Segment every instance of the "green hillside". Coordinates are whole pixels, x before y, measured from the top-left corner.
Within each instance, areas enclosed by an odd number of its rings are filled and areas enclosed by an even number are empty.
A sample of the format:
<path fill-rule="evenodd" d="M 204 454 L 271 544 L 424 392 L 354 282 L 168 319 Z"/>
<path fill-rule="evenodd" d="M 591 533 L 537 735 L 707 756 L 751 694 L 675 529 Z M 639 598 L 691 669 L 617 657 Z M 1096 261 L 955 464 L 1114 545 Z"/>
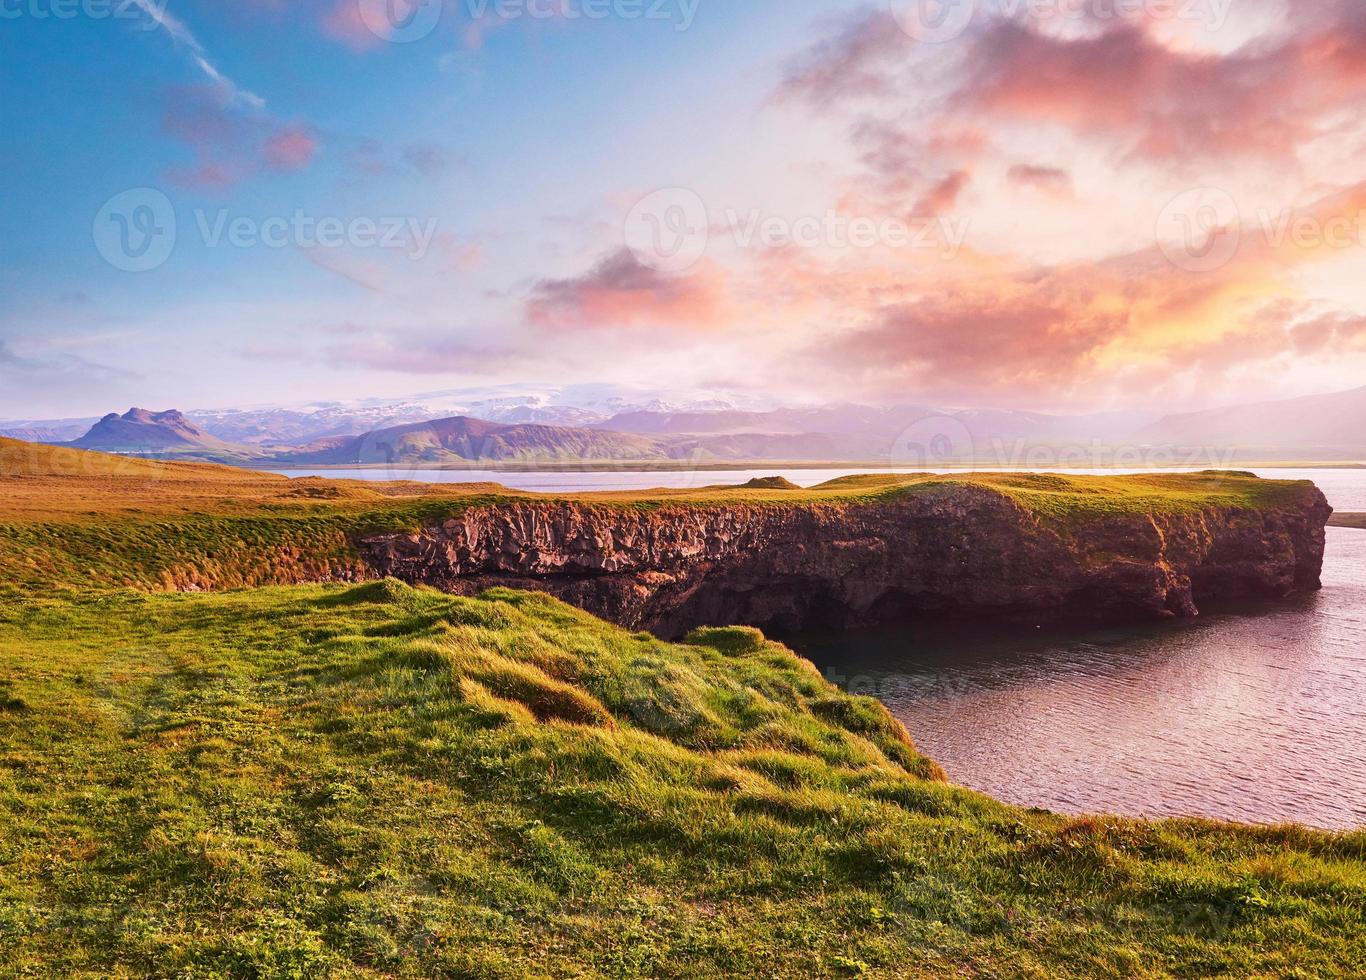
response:
<path fill-rule="evenodd" d="M 1366 835 L 1062 817 L 1008 807 L 945 783 L 878 703 L 842 696 L 792 653 L 745 629 L 709 631 L 680 646 L 621 631 L 543 596 L 501 591 L 471 601 L 386 582 L 192 595 L 94 591 L 0 603 L 0 959 L 7 975 L 80 977 L 923 976 L 1354 976 L 1366 971 Z"/>

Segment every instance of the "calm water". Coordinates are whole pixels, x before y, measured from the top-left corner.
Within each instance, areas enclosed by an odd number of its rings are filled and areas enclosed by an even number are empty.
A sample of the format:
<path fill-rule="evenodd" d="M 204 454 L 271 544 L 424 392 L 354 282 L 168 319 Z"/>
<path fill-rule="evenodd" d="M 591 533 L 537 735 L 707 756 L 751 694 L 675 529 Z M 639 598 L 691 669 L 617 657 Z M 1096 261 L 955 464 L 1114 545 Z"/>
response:
<path fill-rule="evenodd" d="M 798 639 L 794 644 L 844 687 L 882 699 L 954 780 L 1011 802 L 1067 812 L 1107 812 L 1159 816 L 1197 815 L 1254 822 L 1294 821 L 1331 828 L 1366 826 L 1366 531 L 1330 529 L 1323 593 L 1261 611 L 1210 611 L 1198 620 L 1118 630 L 1072 633 L 918 627 Z M 400 469 L 291 471 L 288 475 L 378 480 L 409 479 L 443 483 L 496 482 L 519 489 L 553 493 L 737 483 L 778 473 L 805 487 L 861 470 L 848 469 L 673 472 L 519 473 L 484 471 L 431 471 Z M 1338 511 L 1366 512 L 1366 469 L 1281 469 L 1258 471 L 1268 478 L 1315 480 Z"/>
<path fill-rule="evenodd" d="M 1268 610 L 1215 612 L 1183 623 L 1080 633 L 905 628 L 799 639 L 793 643 L 835 681 L 855 692 L 880 697 L 953 780 L 1010 802 L 1068 812 L 1107 812 L 1151 816 L 1195 815 L 1262 823 L 1293 821 L 1329 828 L 1366 827 L 1366 531 L 1330 528 L 1323 593 Z"/>

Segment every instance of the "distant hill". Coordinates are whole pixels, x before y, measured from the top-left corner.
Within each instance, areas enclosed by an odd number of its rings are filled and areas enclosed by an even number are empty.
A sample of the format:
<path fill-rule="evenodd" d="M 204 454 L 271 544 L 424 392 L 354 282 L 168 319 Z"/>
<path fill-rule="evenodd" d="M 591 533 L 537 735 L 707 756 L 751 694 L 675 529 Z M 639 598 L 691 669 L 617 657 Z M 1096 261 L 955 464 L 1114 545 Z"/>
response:
<path fill-rule="evenodd" d="M 1197 446 L 1237 448 L 1244 459 L 1263 454 L 1268 458 L 1318 459 L 1361 458 L 1366 455 L 1366 387 L 1349 391 L 1168 416 L 1138 431 L 1135 438 L 1140 442 L 1158 445 Z"/>
<path fill-rule="evenodd" d="M 753 412 L 666 412 L 640 411 L 620 414 L 593 427 L 600 429 L 650 435 L 671 441 L 675 452 L 723 459 L 853 461 L 883 461 L 905 465 L 967 463 L 976 460 L 1004 460 L 1020 454 L 1023 447 L 1085 444 L 1095 440 L 1123 441 L 1126 434 L 1156 418 L 1151 414 L 1123 413 L 1072 417 L 1006 410 L 951 409 L 911 404 L 882 407 L 849 405 Z"/>
<path fill-rule="evenodd" d="M 0 437 L 34 443 L 64 443 L 78 438 L 87 432 L 96 419 L 88 419 L 75 421 L 57 420 L 46 422 L 31 422 L 8 425 L 0 428 Z"/>
<path fill-rule="evenodd" d="M 20 420 L 0 425 L 0 436 L 120 454 L 184 460 L 279 466 L 385 464 L 432 465 L 485 462 L 547 463 L 669 460 L 722 463 L 771 461 L 892 464 L 901 466 L 982 465 L 1022 468 L 1045 466 L 1113 464 L 1121 450 L 1132 456 L 1150 450 L 1217 453 L 1220 463 L 1280 461 L 1366 461 L 1366 387 L 1352 391 L 1166 416 L 1141 412 L 1070 416 L 1001 409 L 938 408 L 915 403 L 889 406 L 845 404 L 758 410 L 728 406 L 629 405 L 610 416 L 596 414 L 597 407 L 620 406 L 619 399 L 596 400 L 592 409 L 487 393 L 480 414 L 463 412 L 436 418 L 422 404 L 316 405 L 303 410 L 262 409 L 197 412 L 132 410 L 98 419 Z"/>
<path fill-rule="evenodd" d="M 253 455 L 250 450 L 224 441 L 207 433 L 176 410 L 154 412 L 139 408 L 133 408 L 123 415 L 111 413 L 94 424 L 84 436 L 66 444 L 70 447 L 116 454 L 168 458 L 222 460 L 245 460 Z"/>
<path fill-rule="evenodd" d="M 655 440 L 634 435 L 577 428 L 527 424 L 507 425 L 463 417 L 457 417 L 382 429 L 359 436 L 324 440 L 296 451 L 276 454 L 272 461 L 281 464 L 341 465 L 355 464 L 541 461 L 545 462 L 666 459 L 669 453 Z"/>

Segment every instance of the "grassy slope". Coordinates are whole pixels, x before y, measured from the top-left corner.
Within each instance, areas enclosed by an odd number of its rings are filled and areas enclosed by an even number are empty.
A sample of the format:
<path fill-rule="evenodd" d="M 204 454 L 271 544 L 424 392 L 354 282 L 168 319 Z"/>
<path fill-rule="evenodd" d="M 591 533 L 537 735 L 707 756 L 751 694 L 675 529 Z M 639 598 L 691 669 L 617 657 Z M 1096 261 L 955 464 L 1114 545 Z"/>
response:
<path fill-rule="evenodd" d="M 508 592 L 468 601 L 388 583 L 353 588 L 308 586 L 193 596 L 116 591 L 120 583 L 157 587 L 164 569 L 188 560 L 230 586 L 270 575 L 281 546 L 342 554 L 355 530 L 409 527 L 474 504 L 538 498 L 505 490 L 299 481 L 208 466 L 169 465 L 0 442 L 0 958 L 10 972 L 43 975 L 313 976 L 318 975 L 815 974 L 1158 975 L 1349 975 L 1363 971 L 1364 837 L 1180 823 L 1069 820 L 1007 807 L 943 783 L 879 706 L 839 695 L 793 655 L 744 631 L 716 631 L 685 647 L 627 634 L 545 598 Z M 1225 475 L 1089 479 L 1007 476 L 855 478 L 810 491 L 727 488 L 578 498 L 612 507 L 871 501 L 971 484 L 1007 494 L 1044 517 L 1274 503 L 1298 487 Z"/>
<path fill-rule="evenodd" d="M 220 588 L 272 582 L 283 551 L 292 552 L 306 570 L 347 561 L 354 535 L 415 529 L 480 504 L 549 499 L 492 485 L 445 487 L 408 483 L 379 484 L 343 481 L 297 480 L 215 466 L 152 462 L 0 440 L 0 580 L 31 589 L 83 584 L 164 588 L 191 576 Z M 967 485 L 1008 496 L 1044 519 L 1071 524 L 1102 514 L 1189 511 L 1211 506 L 1271 506 L 1304 490 L 1305 483 L 1260 480 L 1235 473 L 1099 477 L 1067 477 L 1042 474 L 884 475 L 848 477 L 808 490 L 727 487 L 577 495 L 568 499 L 604 507 L 718 506 L 732 504 L 783 506 L 794 502 L 846 504 L 891 500 L 901 495 L 947 493 Z"/>
<path fill-rule="evenodd" d="M 11 974 L 213 976 L 809 975 L 1152 976 L 1354 976 L 1366 971 L 1366 837 L 1182 822 L 1073 820 L 1011 808 L 943 783 L 878 704 L 840 695 L 794 655 L 746 630 L 712 631 L 681 647 L 626 633 L 544 597 L 500 591 L 474 601 L 378 582 L 353 588 L 310 586 L 194 596 L 95 591 L 0 603 L 0 960 Z"/>

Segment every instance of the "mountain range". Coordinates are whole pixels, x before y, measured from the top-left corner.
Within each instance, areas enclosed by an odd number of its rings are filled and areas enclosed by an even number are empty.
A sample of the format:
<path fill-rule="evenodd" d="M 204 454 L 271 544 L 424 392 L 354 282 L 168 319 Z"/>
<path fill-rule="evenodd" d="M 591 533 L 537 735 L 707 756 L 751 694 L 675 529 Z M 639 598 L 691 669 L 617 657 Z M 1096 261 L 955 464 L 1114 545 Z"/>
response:
<path fill-rule="evenodd" d="M 226 461 L 244 460 L 252 456 L 251 452 L 211 435 L 190 421 L 178 410 L 154 412 L 134 407 L 122 416 L 112 413 L 97 421 L 83 437 L 65 444 L 72 448 L 85 449 L 128 455 L 205 457 Z"/>
<path fill-rule="evenodd" d="M 1138 412 L 1071 416 L 1001 410 L 946 409 L 914 404 L 883 407 L 858 405 L 788 408 L 702 399 L 632 401 L 605 385 L 571 395 L 558 388 L 529 394 L 490 389 L 420 396 L 412 400 L 214 412 L 150 411 L 138 408 L 92 420 L 40 420 L 0 425 L 0 436 L 120 453 L 282 467 L 390 464 L 534 463 L 691 461 L 696 463 L 754 461 L 890 463 L 911 466 L 970 463 L 1014 467 L 1143 464 L 1148 451 L 1153 461 L 1208 465 L 1245 461 L 1358 461 L 1366 458 L 1366 389 L 1176 415 Z M 433 415 L 444 404 L 478 405 L 480 414 Z M 1204 462 L 1192 451 L 1209 450 Z"/>

